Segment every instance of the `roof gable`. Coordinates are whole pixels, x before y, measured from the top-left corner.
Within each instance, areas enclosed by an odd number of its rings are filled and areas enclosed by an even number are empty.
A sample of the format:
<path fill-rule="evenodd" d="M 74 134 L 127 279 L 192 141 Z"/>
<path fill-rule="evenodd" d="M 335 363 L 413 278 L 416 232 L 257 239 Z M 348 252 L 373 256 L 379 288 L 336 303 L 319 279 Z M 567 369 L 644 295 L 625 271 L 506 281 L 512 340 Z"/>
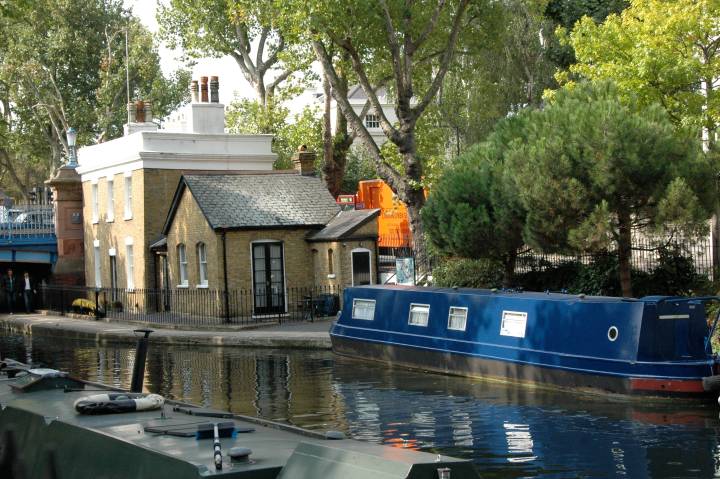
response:
<path fill-rule="evenodd" d="M 182 177 L 174 198 L 164 229 L 166 235 L 173 220 L 176 208 L 182 196 L 182 191 L 187 187 L 212 229 L 252 229 L 297 227 L 304 226 L 321 227 L 333 218 L 339 209 L 323 182 L 317 178 L 294 173 L 198 175 L 186 175 Z"/>

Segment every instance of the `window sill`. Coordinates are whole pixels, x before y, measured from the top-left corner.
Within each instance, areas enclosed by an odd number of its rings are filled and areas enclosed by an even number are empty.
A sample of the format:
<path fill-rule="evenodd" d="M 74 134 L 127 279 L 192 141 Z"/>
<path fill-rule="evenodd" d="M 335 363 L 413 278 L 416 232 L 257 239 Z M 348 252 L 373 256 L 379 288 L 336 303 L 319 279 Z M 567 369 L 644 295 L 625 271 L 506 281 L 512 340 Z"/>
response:
<path fill-rule="evenodd" d="M 104 221 L 107 223 L 112 223 L 114 222 L 114 218 L 109 218 Z"/>
<path fill-rule="evenodd" d="M 328 274 L 327 277 L 329 279 L 334 279 L 336 278 L 336 274 Z"/>
<path fill-rule="evenodd" d="M 91 222 L 93 225 L 97 225 L 99 223 L 99 219 L 93 218 Z"/>
<path fill-rule="evenodd" d="M 177 285 L 176 288 L 188 289 L 186 288 L 188 288 L 188 284 L 179 284 L 181 285 Z"/>
<path fill-rule="evenodd" d="M 208 284 L 201 284 L 194 286 L 198 289 L 208 289 Z"/>
<path fill-rule="evenodd" d="M 131 220 L 134 218 L 131 216 L 126 216 L 128 215 L 124 216 L 124 218 L 122 218 L 126 221 Z"/>

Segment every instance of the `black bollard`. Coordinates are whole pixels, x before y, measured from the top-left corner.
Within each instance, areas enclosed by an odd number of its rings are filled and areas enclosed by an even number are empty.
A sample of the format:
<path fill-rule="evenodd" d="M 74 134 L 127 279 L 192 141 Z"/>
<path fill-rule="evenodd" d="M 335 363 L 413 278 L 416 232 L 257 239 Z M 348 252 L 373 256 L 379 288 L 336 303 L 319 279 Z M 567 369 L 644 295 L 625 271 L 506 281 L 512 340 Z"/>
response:
<path fill-rule="evenodd" d="M 138 340 L 131 384 L 131 392 L 141 393 L 142 392 L 144 377 L 145 366 L 149 340 L 149 335 L 154 331 L 147 329 L 138 329 L 133 332 L 145 334 L 141 337 Z"/>

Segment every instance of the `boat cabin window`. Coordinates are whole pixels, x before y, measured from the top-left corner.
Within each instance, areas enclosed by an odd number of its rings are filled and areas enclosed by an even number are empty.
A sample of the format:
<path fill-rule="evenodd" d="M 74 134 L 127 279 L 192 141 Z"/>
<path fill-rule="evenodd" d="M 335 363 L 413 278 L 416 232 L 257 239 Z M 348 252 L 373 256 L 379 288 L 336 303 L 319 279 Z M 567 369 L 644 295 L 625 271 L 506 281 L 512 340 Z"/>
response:
<path fill-rule="evenodd" d="M 374 319 L 375 305 L 375 300 L 363 299 L 354 299 L 353 301 L 352 318 L 355 319 L 366 320 L 370 320 L 370 321 Z"/>
<path fill-rule="evenodd" d="M 452 330 L 465 331 L 466 329 L 466 324 L 468 308 L 464 307 L 450 307 L 449 311 L 448 322 L 448 329 Z"/>
<path fill-rule="evenodd" d="M 426 304 L 414 304 L 414 303 L 410 305 L 409 319 L 408 324 L 412 325 L 421 326 L 427 326 L 429 314 L 430 306 Z"/>

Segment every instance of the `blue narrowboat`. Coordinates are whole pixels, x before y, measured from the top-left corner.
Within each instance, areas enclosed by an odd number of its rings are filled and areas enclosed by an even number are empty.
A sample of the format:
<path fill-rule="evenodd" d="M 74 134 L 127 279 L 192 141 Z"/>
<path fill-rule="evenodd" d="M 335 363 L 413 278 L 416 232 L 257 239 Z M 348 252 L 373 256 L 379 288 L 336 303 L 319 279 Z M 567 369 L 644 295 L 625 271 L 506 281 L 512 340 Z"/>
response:
<path fill-rule="evenodd" d="M 450 288 L 428 288 L 401 286 L 363 286 L 345 289 L 343 307 L 330 332 L 334 351 L 341 355 L 386 362 L 394 365 L 462 376 L 489 378 L 583 390 L 642 395 L 716 397 L 720 384 L 720 362 L 712 351 L 710 339 L 718 319 L 708 328 L 705 305 L 711 298 L 690 298 L 655 296 L 638 299 L 547 293 Z"/>

